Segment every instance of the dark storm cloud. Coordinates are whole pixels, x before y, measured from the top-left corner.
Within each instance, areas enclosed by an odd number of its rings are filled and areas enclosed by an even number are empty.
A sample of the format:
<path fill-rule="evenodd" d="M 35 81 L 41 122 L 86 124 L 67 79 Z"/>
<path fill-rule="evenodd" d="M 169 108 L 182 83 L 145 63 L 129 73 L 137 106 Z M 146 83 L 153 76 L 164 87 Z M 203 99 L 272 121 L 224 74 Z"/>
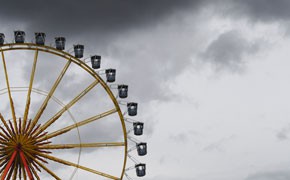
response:
<path fill-rule="evenodd" d="M 89 34 L 95 34 L 92 40 L 97 44 L 101 41 L 105 41 L 104 36 L 108 39 L 115 34 L 118 34 L 125 30 L 133 28 L 141 28 L 147 25 L 157 23 L 163 18 L 178 11 L 181 11 L 189 8 L 197 4 L 199 4 L 200 0 L 185 0 L 181 1 L 167 0 L 160 0 L 156 1 L 152 0 L 141 1 L 127 0 L 118 1 L 110 0 L 84 1 L 70 0 L 72 1 L 58 1 L 54 0 L 50 1 L 38 1 L 34 0 L 24 3 L 17 3 L 14 1 L 7 1 L 1 2 L 1 10 L 0 15 L 1 19 L 6 19 L 10 22 L 25 22 L 28 28 L 35 31 L 42 30 L 54 35 L 58 33 L 64 35 L 81 36 Z"/>
<path fill-rule="evenodd" d="M 276 1 L 270 0 L 227 0 L 225 1 L 220 1 L 222 6 L 227 14 L 230 16 L 233 16 L 241 18 L 250 18 L 251 20 L 268 22 L 272 21 L 289 20 L 290 18 L 290 10 L 289 12 L 290 5 L 290 1 L 286 0 L 274 0 Z"/>
<path fill-rule="evenodd" d="M 245 63 L 244 58 L 243 60 L 244 55 L 251 54 L 255 53 L 259 48 L 259 43 L 252 43 L 247 40 L 243 37 L 241 35 L 238 31 L 230 31 L 222 34 L 209 45 L 206 50 L 202 55 L 203 58 L 207 59 L 207 61 L 211 63 L 217 71 L 221 70 L 222 69 L 227 68 L 233 71 L 238 71 L 244 68 Z"/>
<path fill-rule="evenodd" d="M 251 175 L 250 175 L 244 180 L 289 180 L 290 178 L 290 172 L 285 170 L 286 171 L 264 172 L 258 173 Z"/>
<path fill-rule="evenodd" d="M 174 75 L 182 71 L 190 62 L 189 52 L 191 47 L 186 44 L 180 45 L 184 40 L 188 41 L 186 36 L 173 38 L 175 34 L 181 33 L 185 27 L 181 26 L 171 31 L 167 31 L 167 24 L 163 26 L 164 32 L 150 32 L 150 28 L 162 25 L 167 18 L 175 14 L 186 12 L 196 13 L 201 5 L 208 1 L 192 0 L 175 1 L 173 0 L 151 0 L 141 1 L 127 0 L 123 1 L 103 0 L 82 2 L 73 0 L 74 1 L 31 1 L 19 4 L 11 1 L 2 2 L 0 6 L 5 7 L 0 13 L 0 20 L 3 19 L 10 24 L 15 24 L 15 29 L 11 29 L 11 34 L 7 36 L 12 38 L 12 30 L 23 27 L 27 34 L 27 42 L 32 39 L 33 32 L 38 31 L 43 31 L 47 33 L 47 41 L 52 42 L 54 36 L 63 36 L 67 37 L 67 48 L 71 47 L 73 43 L 81 43 L 85 45 L 85 52 L 87 56 L 95 53 L 112 58 L 116 62 L 122 62 L 122 66 L 129 67 L 134 65 L 135 69 L 129 68 L 128 74 L 135 73 L 132 81 L 136 81 L 143 78 L 144 82 L 141 88 L 137 90 L 144 89 L 140 94 L 146 95 L 147 100 L 160 95 L 164 96 L 164 92 L 160 92 L 160 83 L 169 79 Z M 138 36 L 146 35 L 138 39 L 130 38 L 132 35 L 129 31 L 137 31 Z M 130 50 L 122 44 L 130 44 Z M 144 87 L 150 87 L 155 89 L 147 90 Z M 144 52 L 144 45 L 149 47 Z M 180 19 L 176 18 L 173 23 Z M 137 45 L 134 40 L 139 41 Z M 118 73 L 118 80 L 121 75 Z"/>

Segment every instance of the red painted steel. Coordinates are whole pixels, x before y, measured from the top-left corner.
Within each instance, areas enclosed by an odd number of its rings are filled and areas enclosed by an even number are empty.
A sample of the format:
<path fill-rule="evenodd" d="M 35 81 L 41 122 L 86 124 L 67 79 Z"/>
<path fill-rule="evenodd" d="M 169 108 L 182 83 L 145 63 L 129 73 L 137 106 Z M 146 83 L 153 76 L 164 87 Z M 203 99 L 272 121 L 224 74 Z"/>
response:
<path fill-rule="evenodd" d="M 5 178 L 14 160 L 17 154 L 17 150 L 15 150 L 12 155 L 11 158 L 8 163 L 5 169 L 1 178 L 1 180 L 5 180 Z"/>
<path fill-rule="evenodd" d="M 23 163 L 28 175 L 30 180 L 33 180 L 33 176 L 27 164 L 24 154 L 21 150 L 19 150 L 21 159 Z"/>

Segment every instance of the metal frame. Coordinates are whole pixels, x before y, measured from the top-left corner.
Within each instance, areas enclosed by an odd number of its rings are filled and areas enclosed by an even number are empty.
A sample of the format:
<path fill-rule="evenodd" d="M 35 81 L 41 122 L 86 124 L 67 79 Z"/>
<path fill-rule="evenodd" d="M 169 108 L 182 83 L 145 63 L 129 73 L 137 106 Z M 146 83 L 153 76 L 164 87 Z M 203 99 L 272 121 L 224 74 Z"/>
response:
<path fill-rule="evenodd" d="M 18 153 L 21 158 L 23 166 L 17 167 L 16 162 L 9 164 L 12 158 L 10 160 L 4 170 L 7 174 L 2 174 L 1 179 L 5 179 L 6 175 L 11 178 L 13 172 L 13 179 L 17 174 L 17 170 L 21 171 L 25 177 L 27 172 L 29 178 L 33 180 L 33 174 L 37 179 L 39 178 L 35 170 L 41 168 L 43 169 L 56 179 L 60 179 L 55 174 L 44 166 L 40 161 L 45 161 L 44 159 L 46 158 L 59 163 L 75 167 L 93 173 L 112 179 L 123 179 L 125 173 L 128 151 L 127 133 L 123 115 L 117 100 L 107 84 L 97 73 L 84 62 L 68 53 L 49 46 L 39 45 L 32 43 L 21 43 L 16 44 L 13 43 L 9 44 L 5 44 L 0 47 L 5 74 L 7 88 L 9 97 L 13 120 L 13 126 L 10 120 L 8 125 L 0 113 L 1 120 L 8 132 L 4 131 L 5 134 L 1 133 L 4 137 L 8 138 L 9 134 L 17 134 L 25 131 L 33 137 L 37 137 L 37 142 L 42 143 L 41 146 L 44 149 L 73 148 L 99 147 L 124 146 L 124 151 L 123 166 L 120 177 L 115 177 L 111 175 L 96 171 L 96 170 L 63 160 L 32 149 L 28 149 L 29 153 L 22 152 L 21 148 L 17 148 L 13 151 L 11 156 Z M 87 124 L 105 116 L 105 115 L 114 113 L 117 112 L 122 126 L 124 142 L 94 143 L 79 144 L 55 145 L 49 145 L 48 143 L 42 142 L 66 132 L 81 125 Z M 19 126 L 17 123 L 13 101 L 10 88 L 8 74 L 6 66 L 5 55 L 4 55 L 6 51 L 13 51 L 16 50 L 28 50 L 35 51 L 34 60 L 32 68 L 29 86 L 27 94 L 27 99 L 25 108 L 23 121 L 19 120 Z M 75 125 L 67 127 L 49 134 L 43 132 L 47 127 L 53 123 L 67 110 L 73 105 L 83 96 L 97 84 L 100 84 L 105 90 L 111 99 L 115 107 L 114 109 L 92 117 L 75 124 Z M 94 82 L 76 97 L 54 116 L 43 125 L 37 125 L 39 119 L 46 107 L 48 102 L 52 96 L 65 73 L 71 63 L 76 64 L 97 80 Z M 30 103 L 30 99 L 38 56 L 39 52 L 47 53 L 61 57 L 63 59 L 67 60 L 67 63 L 50 91 L 34 119 L 32 121 L 28 121 L 28 115 Z M 31 158 L 35 162 L 29 165 L 35 168 L 28 167 L 26 158 Z M 40 157 L 36 159 L 33 155 L 37 155 Z M 7 164 L 7 161 L 0 162 L 1 163 Z M 10 144 L 8 144 L 9 148 Z"/>

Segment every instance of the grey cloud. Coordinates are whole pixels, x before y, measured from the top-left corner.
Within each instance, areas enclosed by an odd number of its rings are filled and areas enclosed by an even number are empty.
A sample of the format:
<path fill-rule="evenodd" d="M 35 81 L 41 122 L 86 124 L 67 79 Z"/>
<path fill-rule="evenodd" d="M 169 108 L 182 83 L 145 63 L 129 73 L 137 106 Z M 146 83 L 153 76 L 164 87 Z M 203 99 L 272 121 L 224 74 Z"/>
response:
<path fill-rule="evenodd" d="M 245 68 L 246 61 L 243 59 L 244 55 L 256 53 L 259 49 L 259 43 L 255 42 L 255 43 L 250 42 L 241 36 L 241 34 L 237 31 L 230 31 L 222 34 L 216 39 L 213 41 L 211 43 L 207 48 L 205 52 L 203 52 L 201 56 L 207 60 L 217 71 L 219 71 L 225 68 L 227 68 L 234 72 L 237 71 L 243 70 L 244 66 Z"/>
<path fill-rule="evenodd" d="M 186 142 L 188 139 L 188 135 L 185 133 L 180 133 L 178 134 L 169 136 L 171 137 L 169 138 L 176 142 L 181 143 Z"/>
<path fill-rule="evenodd" d="M 289 139 L 290 127 L 290 125 L 287 125 L 289 126 L 282 128 L 278 133 L 277 131 L 276 137 L 280 140 L 285 140 Z"/>
<path fill-rule="evenodd" d="M 204 152 L 217 151 L 223 152 L 225 149 L 225 147 L 224 147 L 227 143 L 235 138 L 235 135 L 231 135 L 233 136 L 223 138 L 215 142 L 213 142 L 208 145 L 202 149 Z"/>
<path fill-rule="evenodd" d="M 16 3 L 12 1 L 7 1 L 1 2 L 2 11 L 0 13 L 0 17 L 15 22 L 25 22 L 27 29 L 34 31 L 41 30 L 56 35 L 57 33 L 65 35 L 79 36 L 83 37 L 89 34 L 93 36 L 91 43 L 102 45 L 110 39 L 121 34 L 122 31 L 130 29 L 141 28 L 150 24 L 156 24 L 163 18 L 178 11 L 189 9 L 193 6 L 197 6 L 202 1 L 198 0 L 191 1 L 191 0 L 176 1 L 172 0 L 161 0 L 157 1 L 151 0 L 145 1 L 123 0 L 125 1 L 103 0 L 81 2 L 75 0 L 71 1 L 58 1 L 54 0 L 49 2 L 32 0 L 28 3 Z M 78 37 L 74 37 L 74 38 L 79 40 Z"/>
<path fill-rule="evenodd" d="M 280 171 L 266 172 L 262 172 L 254 174 L 248 176 L 245 180 L 289 180 L 290 178 L 290 172 L 285 170 L 286 171 Z"/>
<path fill-rule="evenodd" d="M 188 132 L 183 132 L 175 134 L 169 136 L 170 140 L 175 142 L 178 143 L 185 143 L 189 142 L 192 143 L 192 140 L 193 136 L 199 135 L 199 133 L 194 131 L 186 131 Z"/>
<path fill-rule="evenodd" d="M 183 71 L 190 63 L 190 56 L 193 52 L 194 46 L 192 41 L 187 33 L 191 32 L 182 21 L 176 21 L 184 18 L 179 16 L 169 22 L 164 22 L 170 17 L 178 13 L 191 12 L 197 12 L 199 7 L 207 1 L 194 0 L 194 1 L 185 0 L 181 1 L 166 0 L 154 1 L 153 0 L 138 2 L 133 0 L 119 1 L 105 0 L 83 2 L 75 1 L 58 1 L 46 3 L 39 1 L 32 1 L 19 5 L 14 2 L 8 1 L 2 2 L 0 6 L 5 7 L 0 13 L 0 17 L 13 24 L 17 27 L 18 22 L 25 22 L 24 29 L 27 33 L 27 41 L 31 41 L 34 31 L 43 31 L 47 33 L 47 41 L 52 43 L 54 36 L 63 36 L 67 37 L 67 48 L 71 47 L 75 43 L 80 43 L 85 44 L 85 50 L 86 56 L 97 53 L 103 56 L 103 61 L 107 61 L 106 57 L 113 59 L 113 64 L 122 62 L 122 67 L 117 67 L 119 82 L 129 83 L 131 97 L 142 97 L 142 100 L 147 101 L 155 98 L 164 99 L 171 97 L 167 92 L 164 86 L 164 82 L 168 81 L 177 74 Z M 12 39 L 12 31 L 7 35 L 7 39 Z M 141 79 L 144 81 L 142 87 L 137 83 Z M 162 27 L 162 30 L 155 32 L 156 27 Z M 128 69 L 122 70 L 125 66 Z M 173 23 L 176 27 L 172 28 Z"/>
<path fill-rule="evenodd" d="M 243 18 L 247 17 L 251 20 L 255 21 L 272 22 L 287 20 L 289 20 L 290 16 L 289 7 L 290 9 L 290 1 L 286 0 L 274 0 L 276 1 L 268 0 L 254 0 L 256 1 L 250 0 L 230 0 L 226 2 L 231 5 L 229 6 L 223 6 L 224 10 L 226 10 L 226 14 L 230 16 L 234 16 L 236 17 Z M 226 1 L 219 1 L 224 3 Z"/>
<path fill-rule="evenodd" d="M 130 34 L 127 34 L 122 38 L 117 39 L 108 49 L 107 55 L 113 59 L 117 59 L 120 63 L 120 67 L 118 71 L 118 80 L 121 82 L 125 82 L 130 85 L 129 89 L 131 97 L 142 97 L 142 100 L 147 102 L 153 99 L 164 100 L 172 99 L 173 98 L 166 86 L 166 82 L 169 82 L 186 68 L 191 66 L 191 57 L 197 50 L 197 44 L 193 42 L 196 36 L 194 33 L 196 29 L 189 27 L 183 22 L 176 22 L 176 18 L 184 18 L 182 15 L 176 15 L 175 18 L 169 18 L 166 22 L 162 22 L 157 28 L 148 28 L 143 30 L 130 32 Z"/>

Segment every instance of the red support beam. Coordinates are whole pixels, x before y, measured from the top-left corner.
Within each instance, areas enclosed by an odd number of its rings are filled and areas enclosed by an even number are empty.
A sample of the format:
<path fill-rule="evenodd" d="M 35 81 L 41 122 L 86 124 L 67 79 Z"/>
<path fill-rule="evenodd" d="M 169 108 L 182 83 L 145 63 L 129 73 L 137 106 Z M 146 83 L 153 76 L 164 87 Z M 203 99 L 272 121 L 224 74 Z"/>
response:
<path fill-rule="evenodd" d="M 1 180 L 5 180 L 5 178 L 14 160 L 17 154 L 17 150 L 15 150 L 12 155 L 10 160 L 9 161 L 6 167 L 5 168 L 5 169 L 1 178 Z"/>
<path fill-rule="evenodd" d="M 33 176 L 29 168 L 25 158 L 24 153 L 20 150 L 19 149 L 21 159 L 23 163 L 28 175 L 30 180 L 34 180 Z"/>

